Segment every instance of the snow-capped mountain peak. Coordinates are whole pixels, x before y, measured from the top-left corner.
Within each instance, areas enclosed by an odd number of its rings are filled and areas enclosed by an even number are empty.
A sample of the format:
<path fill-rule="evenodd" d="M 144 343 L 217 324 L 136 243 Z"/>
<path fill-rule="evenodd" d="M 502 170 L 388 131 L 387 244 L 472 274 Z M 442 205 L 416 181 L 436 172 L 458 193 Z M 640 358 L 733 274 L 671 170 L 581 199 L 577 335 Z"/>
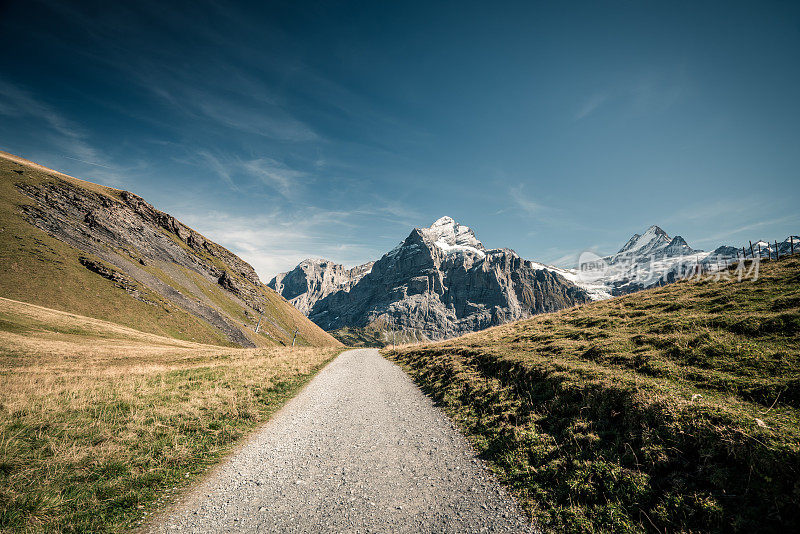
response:
<path fill-rule="evenodd" d="M 482 257 L 485 255 L 485 248 L 481 242 L 477 239 L 473 230 L 466 226 L 460 224 L 450 217 L 444 216 L 435 221 L 430 227 L 418 229 L 426 240 L 431 242 L 446 253 L 457 252 L 472 252 Z"/>
<path fill-rule="evenodd" d="M 634 234 L 624 246 L 619 250 L 617 254 L 647 254 L 658 248 L 666 246 L 670 243 L 670 238 L 666 232 L 656 225 L 651 225 L 644 234 Z"/>

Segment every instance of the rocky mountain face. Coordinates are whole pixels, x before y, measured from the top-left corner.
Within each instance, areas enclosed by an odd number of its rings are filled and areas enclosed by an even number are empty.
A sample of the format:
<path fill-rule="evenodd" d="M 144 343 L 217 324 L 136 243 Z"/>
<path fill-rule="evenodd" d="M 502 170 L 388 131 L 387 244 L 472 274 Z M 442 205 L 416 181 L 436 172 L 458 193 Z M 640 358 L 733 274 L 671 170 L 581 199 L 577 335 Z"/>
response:
<path fill-rule="evenodd" d="M 654 225 L 641 234 L 636 233 L 614 254 L 603 257 L 590 253 L 580 258 L 580 265 L 578 269 L 569 269 L 550 266 L 543 266 L 560 274 L 588 292 L 594 300 L 600 300 L 675 281 L 683 276 L 682 271 L 704 260 L 711 261 L 710 254 L 690 247 L 681 236 L 670 237 L 661 227 Z M 723 261 L 723 256 L 719 256 L 719 262 Z"/>
<path fill-rule="evenodd" d="M 557 273 L 522 258 L 510 249 L 486 249 L 471 229 L 443 216 L 427 228 L 415 228 L 405 240 L 374 263 L 347 270 L 340 265 L 322 260 L 304 262 L 291 272 L 280 275 L 268 283 L 285 297 L 301 302 L 310 318 L 324 329 L 331 330 L 347 327 L 365 327 L 383 322 L 391 329 L 412 333 L 419 338 L 444 339 L 537 314 L 556 310 L 590 301 L 587 293 Z M 287 278 L 299 281 L 287 283 Z M 327 284 L 323 291 L 317 288 Z"/>
<path fill-rule="evenodd" d="M 342 265 L 323 259 L 306 259 L 291 271 L 277 275 L 267 285 L 279 293 L 293 304 L 299 310 L 305 314 L 309 314 L 314 303 L 336 291 L 349 291 L 362 277 L 370 272 L 373 262 L 347 269 Z"/>
<path fill-rule="evenodd" d="M 232 344 L 250 347 L 269 344 L 287 344 L 298 329 L 301 344 L 334 344 L 334 340 L 315 326 L 260 281 L 254 269 L 244 260 L 167 214 L 158 210 L 137 195 L 80 181 L 7 154 L 2 158 L 3 200 L 10 208 L 3 230 L 4 249 L 20 248 L 16 265 L 52 271 L 52 283 L 57 287 L 65 277 L 85 279 L 87 271 L 96 277 L 93 284 L 109 284 L 118 291 L 108 293 L 120 299 L 119 307 L 125 307 L 124 300 L 129 299 L 148 305 L 136 316 L 130 314 L 130 322 L 148 324 L 151 316 L 167 317 L 163 321 L 179 334 L 187 331 L 186 324 Z M 26 257 L 23 249 L 33 244 L 43 244 L 46 250 L 63 250 L 52 261 Z M 69 309 L 65 302 L 76 302 L 75 295 L 52 291 L 44 305 Z M 29 297 L 42 300 L 37 294 L 50 289 L 30 287 Z M 48 237 L 69 246 L 65 249 L 48 241 Z M 89 283 L 85 299 L 95 299 Z M 21 224 L 20 219 L 43 233 Z M 255 328 L 263 315 L 257 334 Z M 157 314 L 147 307 L 159 309 Z"/>
<path fill-rule="evenodd" d="M 268 283 L 324 329 L 347 336 L 367 337 L 375 344 L 392 343 L 387 331 L 403 331 L 410 340 L 447 338 L 509 321 L 591 300 L 600 300 L 672 282 L 689 275 L 700 265 L 706 272 L 724 268 L 737 259 L 742 249 L 724 245 L 710 252 L 692 248 L 682 236 L 671 236 L 656 225 L 632 236 L 616 253 L 603 257 L 595 255 L 591 260 L 602 266 L 602 270 L 588 277 L 579 269 L 563 268 L 522 259 L 511 249 L 486 249 L 470 228 L 444 216 L 427 228 L 416 228 L 401 244 L 377 261 L 349 269 L 328 260 L 305 260 L 292 271 L 278 275 Z M 759 248 L 764 258 L 775 255 L 776 243 L 753 243 L 756 256 Z M 792 249 L 788 238 L 776 245 L 782 256 Z M 794 237 L 795 247 L 800 252 L 800 239 Z"/>

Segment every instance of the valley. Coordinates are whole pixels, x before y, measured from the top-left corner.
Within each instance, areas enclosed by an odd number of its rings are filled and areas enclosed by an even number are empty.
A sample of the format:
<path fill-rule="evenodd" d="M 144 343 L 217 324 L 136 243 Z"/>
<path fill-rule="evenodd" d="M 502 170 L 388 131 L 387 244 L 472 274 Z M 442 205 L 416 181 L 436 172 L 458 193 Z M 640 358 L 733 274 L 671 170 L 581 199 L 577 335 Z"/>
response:
<path fill-rule="evenodd" d="M 0 526 L 5 530 L 96 531 L 197 529 L 251 531 L 325 524 L 327 530 L 370 528 L 391 524 L 401 530 L 446 531 L 478 530 L 579 532 L 774 530 L 798 524 L 800 417 L 797 406 L 800 360 L 800 260 L 791 253 L 795 238 L 762 247 L 767 256 L 741 261 L 738 248 L 722 246 L 707 254 L 655 226 L 631 238 L 616 254 L 592 260 L 605 266 L 602 275 L 525 260 L 510 249 L 486 249 L 471 229 L 446 216 L 413 232 L 379 260 L 348 268 L 328 260 L 307 260 L 263 285 L 250 264 L 129 192 L 103 188 L 7 155 L 2 158 L 2 256 L 5 269 L 0 285 Z M 435 405 L 374 349 L 341 353 L 350 347 L 380 347 L 382 356 L 398 364 Z M 452 458 L 472 459 L 453 473 Z M 262 479 L 267 468 L 273 484 L 250 484 Z M 322 515 L 304 512 L 311 499 Z M 483 488 L 464 496 L 462 485 Z M 469 443 L 449 427 L 448 415 Z"/>
<path fill-rule="evenodd" d="M 800 2 L 424 2 L 0 0 L 0 481 L 0 534 L 369 534 L 789 534 L 800 531 L 800 80 Z"/>

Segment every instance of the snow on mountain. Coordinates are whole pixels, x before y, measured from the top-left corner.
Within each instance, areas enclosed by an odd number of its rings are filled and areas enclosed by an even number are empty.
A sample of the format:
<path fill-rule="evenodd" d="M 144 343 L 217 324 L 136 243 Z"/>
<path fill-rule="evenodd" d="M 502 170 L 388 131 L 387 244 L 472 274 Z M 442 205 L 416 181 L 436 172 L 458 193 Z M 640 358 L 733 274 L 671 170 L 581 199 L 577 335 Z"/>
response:
<path fill-rule="evenodd" d="M 707 257 L 708 253 L 690 247 L 681 236 L 670 237 L 660 226 L 653 225 L 642 234 L 634 234 L 617 253 L 600 259 L 607 267 L 601 278 L 591 282 L 604 284 L 610 291 L 611 295 L 623 294 L 673 281 L 683 266 L 700 262 Z"/>
<path fill-rule="evenodd" d="M 670 240 L 666 232 L 656 225 L 652 225 L 644 234 L 634 234 L 624 246 L 618 251 L 617 255 L 624 254 L 647 254 L 659 248 L 662 248 L 669 244 Z"/>
<path fill-rule="evenodd" d="M 581 273 L 581 269 L 568 269 L 561 275 L 588 290 L 593 297 L 600 297 L 624 294 L 646 288 L 669 283 L 689 275 L 701 266 L 704 272 L 714 272 L 725 268 L 740 257 L 742 248 L 723 245 L 710 252 L 692 248 L 681 236 L 670 237 L 664 230 L 654 224 L 642 234 L 634 234 L 617 253 L 604 257 L 589 258 L 588 262 L 595 262 L 604 266 L 603 273 L 593 271 L 593 276 L 587 280 Z M 776 245 L 763 240 L 752 244 L 754 254 L 767 258 L 775 255 Z M 791 253 L 791 237 L 777 244 L 778 253 L 782 255 Z M 795 237 L 795 242 L 800 251 L 800 243 Z M 749 242 L 745 249 L 750 256 Z"/>
<path fill-rule="evenodd" d="M 444 216 L 437 220 L 428 228 L 424 228 L 420 229 L 423 235 L 435 244 L 435 245 L 446 253 L 458 253 L 458 252 L 475 254 L 482 259 L 485 255 L 485 249 L 483 245 L 476 237 L 472 229 L 466 226 L 461 225 L 448 216 Z"/>
<path fill-rule="evenodd" d="M 612 294 L 611 288 L 603 282 L 591 282 L 582 280 L 578 269 L 563 268 L 531 261 L 533 267 L 539 269 L 545 269 L 560 275 L 577 286 L 585 290 L 590 299 L 594 301 L 611 298 Z"/>
<path fill-rule="evenodd" d="M 601 262 L 606 268 L 600 276 L 584 277 L 580 269 L 565 268 L 537 263 L 538 268 L 547 269 L 558 274 L 585 290 L 592 300 L 601 300 L 661 283 L 663 277 L 671 278 L 669 273 L 674 271 L 678 265 L 682 263 L 702 261 L 707 257 L 708 253 L 691 248 L 681 236 L 671 237 L 657 225 L 652 225 L 643 234 L 635 233 L 617 253 L 604 257 L 596 256 L 591 259 Z"/>

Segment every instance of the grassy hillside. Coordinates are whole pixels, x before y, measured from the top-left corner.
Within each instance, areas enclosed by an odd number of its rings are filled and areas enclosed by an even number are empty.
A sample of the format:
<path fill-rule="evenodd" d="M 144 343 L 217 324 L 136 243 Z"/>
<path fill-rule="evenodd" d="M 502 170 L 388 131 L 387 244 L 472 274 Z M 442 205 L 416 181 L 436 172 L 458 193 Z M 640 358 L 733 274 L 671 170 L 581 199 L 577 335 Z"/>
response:
<path fill-rule="evenodd" d="M 81 249 L 59 237 L 58 231 L 45 231 L 31 224 L 25 210 L 37 209 L 47 212 L 50 208 L 23 191 L 63 189 L 66 197 L 77 196 L 105 206 L 108 213 L 115 214 L 131 208 L 121 200 L 126 193 L 73 178 L 0 151 L 0 263 L 4 266 L 0 275 L 0 296 L 105 320 L 143 331 L 190 341 L 232 346 L 231 337 L 196 310 L 210 311 L 246 344 L 268 346 L 291 344 L 294 328 L 298 329 L 297 344 L 302 345 L 338 345 L 337 341 L 314 324 L 271 289 L 241 277 L 236 268 L 239 264 L 251 268 L 228 251 L 173 220 L 177 233 L 159 227 L 156 234 L 192 261 L 191 268 L 149 256 L 113 235 L 105 242 L 92 242 L 96 250 Z M 70 218 L 63 226 L 74 228 L 76 233 L 89 232 L 99 224 L 92 213 L 85 213 L 85 219 Z M 233 285 L 244 290 L 239 296 L 221 285 L 207 270 L 230 273 Z M 254 331 L 260 314 L 257 308 L 265 311 L 259 334 Z M 105 277 L 87 268 L 87 262 L 107 272 Z M 141 223 L 134 219 L 130 224 L 134 229 Z M 196 241 L 202 241 L 203 246 L 189 246 Z"/>
<path fill-rule="evenodd" d="M 135 330 L 112 323 L 0 298 L 0 531 L 109 532 L 124 530 L 156 508 L 163 496 L 193 481 L 228 451 L 238 438 L 268 417 L 341 349 L 337 348 L 229 348 L 183 341 Z"/>
<path fill-rule="evenodd" d="M 532 517 L 543 527 L 552 531 L 599 532 L 797 531 L 800 527 L 800 258 L 762 263 L 759 280 L 684 281 L 660 288 L 514 323 L 445 342 L 401 348 L 383 353 L 403 365 L 419 384 L 437 398 Z"/>

